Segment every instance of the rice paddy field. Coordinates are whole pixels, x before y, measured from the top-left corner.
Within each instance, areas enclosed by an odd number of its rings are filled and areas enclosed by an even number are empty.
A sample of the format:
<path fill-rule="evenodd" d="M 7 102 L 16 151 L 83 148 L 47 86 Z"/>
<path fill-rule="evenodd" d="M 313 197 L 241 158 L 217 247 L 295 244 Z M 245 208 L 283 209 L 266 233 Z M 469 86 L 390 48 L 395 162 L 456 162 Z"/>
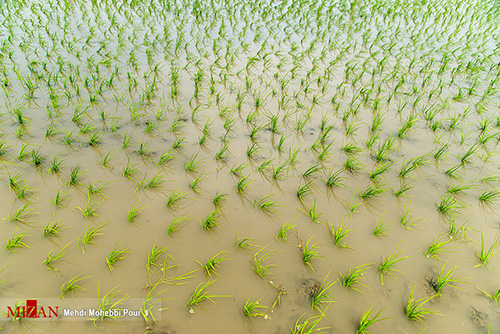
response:
<path fill-rule="evenodd" d="M 498 1 L 395 0 L 311 1 L 158 0 L 148 1 L 10 1 L 0 3 L 0 160 L 0 234 L 3 245 L 0 260 L 0 325 L 5 333 L 386 333 L 500 333 L 500 258 L 499 251 L 500 143 L 500 5 Z M 23 307 L 29 298 L 60 308 L 59 317 L 49 319 L 9 318 L 6 305 Z M 64 308 L 94 307 L 99 310 L 137 308 L 138 317 L 102 316 L 73 319 L 61 313 Z"/>

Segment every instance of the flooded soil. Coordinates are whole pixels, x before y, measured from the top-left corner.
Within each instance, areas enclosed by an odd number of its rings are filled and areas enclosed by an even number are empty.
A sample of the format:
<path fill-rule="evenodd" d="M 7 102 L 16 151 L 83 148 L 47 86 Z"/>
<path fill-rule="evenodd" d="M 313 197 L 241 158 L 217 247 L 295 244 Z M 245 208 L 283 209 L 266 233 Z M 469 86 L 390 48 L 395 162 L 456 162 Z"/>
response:
<path fill-rule="evenodd" d="M 359 1 L 153 2 L 15 1 L 0 2 L 0 88 L 0 185 L 0 235 L 5 245 L 0 258 L 0 325 L 5 333 L 378 333 L 496 333 L 500 332 L 499 171 L 500 117 L 498 87 L 500 73 L 498 3 L 494 1 Z M 135 315 L 74 316 L 70 310 L 131 310 Z M 23 315 L 36 300 L 38 317 Z M 50 317 L 49 306 L 59 311 Z"/>

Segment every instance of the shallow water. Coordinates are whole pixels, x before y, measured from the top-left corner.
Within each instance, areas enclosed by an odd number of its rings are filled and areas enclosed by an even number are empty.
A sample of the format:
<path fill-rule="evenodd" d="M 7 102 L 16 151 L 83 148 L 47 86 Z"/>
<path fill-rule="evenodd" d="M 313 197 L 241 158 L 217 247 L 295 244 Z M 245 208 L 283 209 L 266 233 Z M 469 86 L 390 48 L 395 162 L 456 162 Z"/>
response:
<path fill-rule="evenodd" d="M 481 194 L 497 188 L 499 127 L 497 20 L 495 2 L 450 3 L 437 1 L 393 4 L 373 1 L 343 2 L 234 3 L 160 2 L 148 7 L 136 3 L 2 3 L 1 56 L 3 88 L 1 199 L 1 236 L 5 241 L 24 232 L 24 247 L 4 249 L 0 262 L 1 312 L 17 300 L 38 299 L 41 305 L 57 305 L 63 308 L 97 307 L 106 292 L 120 290 L 116 297 L 126 297 L 130 307 L 139 308 L 150 295 L 155 302 L 146 319 L 75 320 L 61 315 L 58 319 L 1 319 L 6 333 L 104 332 L 109 333 L 287 333 L 308 317 L 323 316 L 316 326 L 326 333 L 355 333 L 364 312 L 373 307 L 372 316 L 382 309 L 381 321 L 366 329 L 373 333 L 491 333 L 500 332 L 500 308 L 484 294 L 498 291 L 499 259 L 494 246 L 488 265 L 479 265 L 482 235 L 485 251 L 498 240 L 498 201 L 480 201 Z M 424 321 L 410 321 L 404 311 L 412 290 L 416 299 L 430 298 L 425 307 L 433 310 Z M 186 305 L 196 287 L 212 280 L 208 292 L 215 297 L 190 307 Z M 400 251 L 401 262 L 382 280 L 378 268 L 383 258 Z M 311 296 L 321 283 L 333 283 L 327 302 L 312 307 Z M 443 268 L 457 280 L 436 294 L 431 285 Z M 350 289 L 341 284 L 342 276 L 361 264 L 368 267 Z M 253 271 L 254 256 L 260 256 L 272 250 L 262 265 L 271 265 L 264 279 Z M 242 310 L 246 302 L 258 301 L 267 316 L 246 317 Z M 350 231 L 338 246 L 332 242 L 331 228 L 343 223 Z M 201 266 L 221 251 L 227 257 L 207 276 Z M 165 249 L 148 273 L 146 265 L 154 244 Z M 201 223 L 215 210 L 220 216 L 215 227 L 205 231 Z M 78 274 L 80 288 L 62 295 L 62 286 Z M 425 255 L 432 243 L 452 240 L 433 257 Z M 44 227 L 57 221 L 62 226 L 56 236 L 44 236 Z M 284 222 L 294 224 L 285 242 L 276 237 Z M 114 247 L 127 251 L 111 266 L 106 261 Z M 98 226 L 101 230 L 88 244 L 82 242 L 85 232 Z M 377 150 L 392 137 L 392 148 L 377 161 Z M 385 235 L 372 235 L 380 220 L 390 224 Z M 313 248 L 318 255 L 307 264 L 303 260 L 304 250 Z M 236 190 L 237 182 L 248 175 L 250 184 L 242 193 Z M 327 179 L 338 170 L 341 183 L 328 187 Z M 267 211 L 256 203 L 269 194 L 272 203 Z M 369 177 L 383 163 L 392 166 L 378 177 Z M 300 199 L 297 194 L 298 187 L 310 183 L 311 189 Z M 63 256 L 47 267 L 43 261 L 61 251 Z M 213 197 L 224 192 L 227 196 L 220 206 L 213 205 Z M 279 287 L 285 290 L 281 303 L 272 309 Z M 62 161 L 59 172 L 50 171 L 54 156 Z M 126 215 L 134 206 L 141 209 L 131 223 Z M 70 185 L 70 174 L 78 166 L 82 174 Z M 180 194 L 181 199 L 167 208 L 169 195 Z M 14 213 L 28 203 L 26 214 L 14 220 Z M 173 219 L 186 217 L 169 236 Z M 234 241 L 248 238 L 249 247 L 238 248 Z M 127 177 L 122 174 L 126 166 L 135 166 L 135 173 Z M 462 191 L 448 194 L 449 186 L 466 185 Z M 361 196 L 372 185 L 382 193 Z M 452 206 L 438 210 L 442 200 L 448 198 Z M 65 197 L 58 205 L 53 204 L 57 191 Z M 448 149 L 438 159 L 435 152 L 446 144 Z M 449 231 L 453 221 L 459 231 L 453 238 Z M 411 188 L 402 194 L 395 194 L 405 183 Z M 42 163 L 35 165 L 37 151 L 42 155 Z M 162 155 L 170 151 L 172 158 L 162 161 Z M 298 150 L 294 164 L 289 155 Z M 91 184 L 102 191 L 90 193 Z M 403 177 L 403 165 L 411 168 Z M 355 161 L 350 171 L 346 161 Z M 46 135 L 51 124 L 55 133 Z M 193 171 L 186 167 L 194 159 Z M 259 150 L 248 153 L 253 144 Z"/>

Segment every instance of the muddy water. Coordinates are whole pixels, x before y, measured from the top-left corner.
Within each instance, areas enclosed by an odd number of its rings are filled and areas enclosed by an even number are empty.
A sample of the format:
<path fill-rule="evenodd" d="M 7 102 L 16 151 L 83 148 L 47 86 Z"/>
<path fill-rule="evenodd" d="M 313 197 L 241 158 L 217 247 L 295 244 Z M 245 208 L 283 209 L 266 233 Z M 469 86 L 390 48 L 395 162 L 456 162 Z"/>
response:
<path fill-rule="evenodd" d="M 455 6 L 447 3 L 407 4 L 395 15 L 389 3 L 359 2 L 346 7 L 343 3 L 291 3 L 282 5 L 223 3 L 219 12 L 205 4 L 159 3 L 147 8 L 125 5 L 72 3 L 1 4 L 7 24 L 1 27 L 3 83 L 1 132 L 3 141 L 0 233 L 5 243 L 15 234 L 26 233 L 23 247 L 3 251 L 0 263 L 2 313 L 13 300 L 44 299 L 63 308 L 95 307 L 107 292 L 119 290 L 115 297 L 142 302 L 152 295 L 157 301 L 147 319 L 77 320 L 62 316 L 58 319 L 1 319 L 6 333 L 133 333 L 289 333 L 298 319 L 324 315 L 318 325 L 327 333 L 354 333 L 364 312 L 371 307 L 385 319 L 367 329 L 373 333 L 485 333 L 500 331 L 499 306 L 483 294 L 498 291 L 499 258 L 494 254 L 487 266 L 477 266 L 483 232 L 485 250 L 498 240 L 498 203 L 478 200 L 483 192 L 496 189 L 498 168 L 498 57 L 494 38 L 499 25 L 492 16 L 493 4 L 471 2 Z M 436 295 L 429 282 L 436 278 L 443 267 L 458 281 L 424 304 L 438 314 L 429 314 L 424 322 L 407 320 L 404 311 L 412 289 L 416 300 Z M 381 165 L 374 157 L 378 149 L 392 134 L 394 142 L 385 162 L 393 166 L 373 181 L 368 175 Z M 246 300 L 270 307 L 278 294 L 277 285 L 287 292 L 273 309 L 259 309 L 268 316 L 251 318 L 242 313 Z M 448 240 L 450 222 L 465 229 L 433 258 L 425 255 L 433 241 Z M 404 258 L 383 282 L 377 269 L 383 259 L 399 249 Z M 312 308 L 311 293 L 321 282 L 334 283 L 328 303 Z M 471 187 L 450 196 L 458 202 L 448 215 L 437 210 L 449 187 L 462 184 Z M 261 249 L 274 252 L 263 264 L 270 265 L 269 275 L 261 279 L 252 268 L 254 257 Z M 214 297 L 191 307 L 185 306 L 196 287 L 213 280 L 207 291 Z M 368 267 L 351 290 L 341 285 L 341 277 L 362 264 Z M 332 244 L 330 225 L 343 224 L 351 231 L 343 241 L 348 248 Z M 200 265 L 221 252 L 228 255 L 208 278 Z M 148 273 L 147 258 L 155 244 L 166 249 Z M 62 285 L 80 274 L 79 289 L 60 297 Z M 115 247 L 128 251 L 110 269 L 106 259 Z M 212 211 L 219 211 L 218 225 L 207 231 L 201 225 Z M 424 163 L 401 177 L 402 165 L 421 156 Z M 275 238 L 284 223 L 294 221 L 286 242 Z M 308 265 L 303 262 L 304 247 L 313 245 L 318 254 Z M 56 236 L 44 237 L 46 224 L 58 221 L 61 226 Z M 373 231 L 380 219 L 390 224 L 385 235 L 375 237 Z M 270 212 L 256 206 L 258 200 L 269 195 L 274 203 Z M 361 198 L 361 194 L 373 184 L 384 192 L 372 198 Z M 342 185 L 328 187 L 325 180 L 339 169 Z M 90 244 L 83 244 L 85 232 L 96 227 L 102 228 Z M 236 192 L 237 180 L 247 176 L 251 182 L 245 192 Z M 297 195 L 297 187 L 309 183 L 314 187 L 300 200 Z M 63 249 L 63 256 L 47 268 L 43 261 Z M 170 194 L 177 192 L 183 196 L 174 206 L 166 207 Z M 59 173 L 49 169 L 55 155 L 63 161 Z M 70 173 L 76 166 L 82 171 L 74 185 L 69 184 Z M 220 192 L 229 195 L 218 208 L 211 200 Z M 142 209 L 131 223 L 126 214 L 134 205 Z M 243 249 L 235 246 L 235 239 L 249 238 L 251 245 Z M 179 217 L 187 218 L 169 235 L 170 222 Z M 13 220 L 14 213 L 28 203 L 29 213 Z M 40 165 L 33 164 L 32 149 L 45 157 Z M 349 171 L 344 164 L 355 158 L 360 170 Z M 393 194 L 405 183 L 412 187 L 399 197 Z M 432 154 L 446 144 L 447 152 L 437 160 Z M 122 174 L 126 166 L 135 166 L 135 173 L 128 178 Z M 415 123 L 404 133 L 401 129 L 412 114 Z M 185 169 L 193 156 L 199 163 L 192 172 Z M 57 206 L 52 202 L 58 191 L 66 197 Z M 172 159 L 159 164 L 162 154 L 171 151 Z M 88 202 L 96 211 L 91 215 L 83 215 Z M 314 204 L 319 218 L 314 221 L 309 214 Z M 51 123 L 57 131 L 49 137 L 45 134 Z M 376 117 L 384 119 L 375 130 L 371 127 Z M 145 185 L 156 176 L 160 181 L 155 187 Z M 91 135 L 99 134 L 99 141 L 89 146 Z M 462 163 L 462 158 L 471 147 L 475 152 Z M 37 87 L 29 99 L 29 80 Z M 254 143 L 258 150 L 251 157 L 247 152 Z M 305 176 L 306 170 L 317 164 L 317 171 Z M 90 195 L 89 185 L 103 189 Z M 288 156 L 298 150 L 294 165 Z M 411 219 L 405 227 L 401 222 L 403 215 Z M 109 152 L 109 162 L 103 167 L 102 160 Z M 193 81 L 201 77 L 198 92 Z M 284 163 L 283 172 L 272 175 Z M 371 148 L 366 143 L 376 135 Z M 69 133 L 75 140 L 66 144 Z M 345 152 L 353 144 L 355 152 Z"/>

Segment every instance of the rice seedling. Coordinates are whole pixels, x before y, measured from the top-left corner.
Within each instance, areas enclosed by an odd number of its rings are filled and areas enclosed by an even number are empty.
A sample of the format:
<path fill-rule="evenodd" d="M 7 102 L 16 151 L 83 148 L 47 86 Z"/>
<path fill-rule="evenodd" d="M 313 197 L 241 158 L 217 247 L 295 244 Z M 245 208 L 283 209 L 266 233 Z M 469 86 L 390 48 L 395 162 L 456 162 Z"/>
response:
<path fill-rule="evenodd" d="M 302 203 L 303 203 L 303 199 L 304 197 L 312 192 L 314 188 L 314 182 L 312 181 L 310 181 L 305 184 L 301 185 L 298 186 L 297 192 L 297 196 Z"/>
<path fill-rule="evenodd" d="M 329 274 L 327 275 L 320 285 L 316 284 L 310 288 L 310 294 L 312 307 L 320 311 L 323 305 L 324 304 L 328 304 L 333 302 L 333 299 L 331 298 L 332 288 L 336 281 L 331 282 L 326 284 Z"/>
<path fill-rule="evenodd" d="M 472 145 L 464 154 L 460 159 L 461 163 L 461 165 L 464 165 L 471 162 L 470 161 L 471 157 L 475 154 L 478 148 L 478 146 L 474 145 Z"/>
<path fill-rule="evenodd" d="M 393 221 L 389 222 L 385 222 L 383 219 L 384 215 L 382 215 L 382 216 L 379 220 L 372 233 L 375 236 L 387 236 L 388 234 L 389 228 Z"/>
<path fill-rule="evenodd" d="M 479 253 L 475 252 L 479 262 L 475 267 L 484 266 L 488 266 L 489 263 L 494 255 L 498 252 L 497 248 L 500 242 L 500 240 L 497 236 L 492 244 L 487 250 L 486 247 L 485 249 L 483 232 L 481 230 L 481 249 Z"/>
<path fill-rule="evenodd" d="M 107 293 L 100 298 L 100 285 L 98 285 L 98 303 L 96 311 L 97 317 L 92 319 L 95 327 L 97 322 L 98 321 L 102 321 L 108 318 L 114 319 L 119 318 L 124 316 L 122 315 L 116 315 L 108 310 L 123 308 L 121 307 L 126 299 L 129 298 L 129 295 L 126 295 L 123 297 L 118 298 L 118 294 L 122 291 L 118 289 L 118 285 L 112 289 Z"/>
<path fill-rule="evenodd" d="M 238 238 L 236 234 L 235 236 L 235 240 L 234 245 L 237 250 L 243 249 L 247 249 L 252 250 L 257 247 L 259 245 L 252 243 L 256 240 L 249 238 L 246 237 Z"/>
<path fill-rule="evenodd" d="M 165 181 L 162 176 L 160 171 L 158 173 L 153 176 L 150 180 L 146 180 L 146 176 L 145 174 L 143 180 L 139 182 L 138 187 L 138 188 L 147 189 L 156 189 L 162 187 L 162 186 Z"/>
<path fill-rule="evenodd" d="M 280 139 L 277 145 L 276 144 L 276 149 L 278 152 L 282 152 L 284 151 L 283 147 L 285 140 L 289 137 L 285 137 L 283 134 L 280 138 Z"/>
<path fill-rule="evenodd" d="M 82 287 L 80 282 L 91 277 L 91 276 L 80 277 L 81 274 L 78 274 L 63 284 L 61 288 L 61 292 L 60 297 L 63 298 L 67 295 L 77 290 L 86 290 L 86 289 Z"/>
<path fill-rule="evenodd" d="M 306 178 L 310 178 L 314 176 L 316 174 L 321 170 L 321 166 L 319 164 L 315 164 L 311 166 L 308 169 L 302 173 L 302 177 Z"/>
<path fill-rule="evenodd" d="M 60 172 L 62 165 L 63 160 L 60 159 L 59 154 L 55 155 L 57 156 L 54 156 L 50 163 L 49 171 L 54 174 Z"/>
<path fill-rule="evenodd" d="M 377 167 L 374 171 L 369 173 L 369 178 L 372 180 L 377 180 L 379 176 L 385 173 L 392 167 L 392 163 L 385 163 L 387 164 L 382 164 L 378 166 Z"/>
<path fill-rule="evenodd" d="M 460 279 L 454 278 L 452 277 L 453 271 L 459 266 L 456 266 L 451 269 L 446 273 L 444 273 L 445 263 L 441 269 L 439 273 L 437 278 L 427 278 L 428 282 L 432 288 L 433 288 L 437 295 L 441 296 L 441 292 L 442 288 L 448 286 L 456 288 L 460 288 L 458 287 L 453 284 L 460 283 L 466 283 L 462 278 Z"/>
<path fill-rule="evenodd" d="M 494 189 L 492 190 L 485 191 L 479 196 L 479 200 L 484 203 L 492 203 L 497 200 L 500 199 L 500 190 Z"/>
<path fill-rule="evenodd" d="M 34 148 L 31 152 L 31 156 L 33 165 L 36 167 L 40 166 L 45 158 L 40 154 L 40 150 L 39 149 L 35 151 Z"/>
<path fill-rule="evenodd" d="M 20 161 L 22 161 L 28 157 L 31 154 L 27 152 L 27 150 L 30 144 L 29 143 L 26 143 L 22 144 L 21 148 L 18 154 L 17 159 Z"/>
<path fill-rule="evenodd" d="M 231 168 L 230 172 L 231 174 L 236 176 L 239 177 L 241 176 L 241 171 L 246 168 L 246 167 L 245 163 L 241 163 L 240 165 L 235 165 Z"/>
<path fill-rule="evenodd" d="M 309 266 L 313 271 L 314 269 L 311 264 L 311 261 L 316 258 L 322 258 L 317 252 L 319 248 L 318 243 L 315 243 L 310 246 L 309 244 L 312 238 L 311 236 L 307 241 L 305 246 L 301 246 L 302 256 L 303 261 L 305 265 Z"/>
<path fill-rule="evenodd" d="M 100 206 L 102 202 L 92 202 L 93 199 L 89 196 L 87 200 L 87 202 L 84 208 L 78 207 L 76 207 L 82 214 L 85 218 L 89 219 L 92 217 L 98 216 L 97 211 Z"/>
<path fill-rule="evenodd" d="M 159 247 L 155 241 L 151 250 L 148 254 L 146 266 L 147 271 L 149 276 L 151 276 L 152 268 L 153 267 L 157 266 L 157 262 L 163 254 L 164 256 L 165 254 L 165 262 L 167 257 L 166 253 L 167 247 Z"/>
<path fill-rule="evenodd" d="M 362 203 L 357 203 L 356 198 L 356 194 L 355 194 L 347 201 L 343 201 L 343 204 L 346 209 L 352 214 L 357 212 Z"/>
<path fill-rule="evenodd" d="M 272 174 L 272 178 L 275 180 L 280 180 L 285 178 L 285 176 L 283 176 L 284 173 L 288 171 L 287 165 L 288 167 L 288 163 L 286 160 L 285 162 L 273 168 Z M 259 167 L 259 171 L 266 167 L 263 167 L 264 163 L 260 166 Z"/>
<path fill-rule="evenodd" d="M 481 182 L 489 184 L 490 183 L 499 181 L 500 179 L 497 175 L 491 175 L 489 176 L 488 176 L 481 178 Z"/>
<path fill-rule="evenodd" d="M 229 158 L 227 154 L 229 149 L 229 145 L 227 144 L 223 144 L 218 152 L 216 152 L 215 157 L 215 158 L 217 161 L 226 162 L 228 159 Z"/>
<path fill-rule="evenodd" d="M 145 143 L 141 142 L 137 151 L 136 151 L 139 156 L 148 156 L 152 155 L 153 151 L 147 147 L 147 143 Z"/>
<path fill-rule="evenodd" d="M 130 162 L 129 162 L 123 167 L 122 174 L 122 175 L 130 179 L 134 176 L 133 175 L 137 173 L 139 165 L 137 164 L 130 164 Z"/>
<path fill-rule="evenodd" d="M 450 195 L 446 196 L 442 196 L 440 203 L 436 204 L 438 210 L 441 214 L 448 215 L 457 215 L 459 212 L 459 210 L 464 208 L 464 205 L 463 205 L 456 200 Z"/>
<path fill-rule="evenodd" d="M 177 217 L 173 219 L 172 220 L 168 228 L 167 233 L 170 237 L 171 237 L 173 233 L 176 233 L 180 231 L 180 229 L 179 225 L 183 222 L 192 218 L 188 217 L 189 216 L 183 216 L 181 217 Z"/>
<path fill-rule="evenodd" d="M 133 204 L 131 209 L 127 212 L 127 218 L 128 222 L 132 222 L 134 221 L 136 217 L 140 215 L 141 209 L 143 208 L 142 204 L 141 206 L 138 205 L 140 199 L 137 199 Z"/>
<path fill-rule="evenodd" d="M 389 319 L 390 318 L 380 318 L 381 314 L 384 310 L 386 308 L 383 308 L 378 312 L 370 319 L 371 314 L 373 309 L 373 305 L 372 307 L 368 309 L 364 312 L 362 316 L 359 324 L 356 330 L 356 334 L 370 334 L 367 329 L 371 326 L 381 321 Z"/>
<path fill-rule="evenodd" d="M 272 201 L 271 198 L 276 195 L 275 194 L 271 194 L 261 198 L 258 200 L 253 200 L 252 202 L 252 206 L 260 209 L 266 212 L 272 213 L 276 213 L 275 209 L 273 209 L 277 206 L 276 202 Z"/>
<path fill-rule="evenodd" d="M 360 282 L 364 278 L 363 276 L 365 271 L 371 267 L 372 263 L 367 263 L 363 265 L 356 266 L 350 270 L 345 276 L 340 273 L 341 277 L 339 280 L 339 283 L 346 288 L 361 292 L 356 286 L 359 285 L 366 287 L 368 287 Z"/>
<path fill-rule="evenodd" d="M 102 142 L 102 133 L 99 131 L 95 131 L 89 138 L 88 142 L 86 143 L 90 146 L 96 146 L 101 144 Z"/>
<path fill-rule="evenodd" d="M 166 207 L 169 209 L 172 209 L 176 207 L 180 201 L 187 198 L 185 195 L 187 194 L 187 193 L 183 191 L 179 191 L 176 187 L 176 189 L 172 190 L 169 195 L 166 203 Z"/>
<path fill-rule="evenodd" d="M 218 276 L 216 272 L 217 268 L 219 267 L 219 263 L 223 262 L 224 261 L 229 260 L 227 257 L 228 253 L 227 250 L 222 250 L 220 252 L 208 259 L 204 265 L 200 262 L 196 260 L 195 261 L 201 266 L 204 271 L 206 278 L 210 278 L 212 274 L 214 274 Z"/>
<path fill-rule="evenodd" d="M 184 146 L 185 141 L 185 137 L 182 135 L 177 138 L 176 138 L 172 144 L 172 149 L 178 150 L 183 148 Z"/>
<path fill-rule="evenodd" d="M 399 252 L 397 248 L 396 249 L 391 255 L 387 257 L 383 256 L 382 261 L 379 265 L 378 267 L 378 271 L 380 274 L 381 282 L 383 286 L 384 282 L 384 276 L 390 275 L 390 276 L 395 278 L 394 272 L 402 272 L 394 267 L 399 263 L 399 262 L 409 258 L 409 256 L 405 256 L 401 257 L 400 256 L 403 251 L 404 250 L 399 250 Z M 398 247 L 399 249 L 399 244 Z"/>
<path fill-rule="evenodd" d="M 53 222 L 46 223 L 48 224 L 44 227 L 44 229 L 43 233 L 44 237 L 55 237 L 60 231 L 63 227 L 60 223 L 60 220 Z"/>
<path fill-rule="evenodd" d="M 8 251 L 13 252 L 17 252 L 18 247 L 19 248 L 30 248 L 26 242 L 25 243 L 25 238 L 27 235 L 27 231 L 24 232 L 19 234 L 17 232 L 17 228 L 16 228 L 12 237 L 12 238 L 8 239 L 5 245 L 5 247 Z"/>
<path fill-rule="evenodd" d="M 447 233 L 449 237 L 456 240 L 457 239 L 463 237 L 465 242 L 467 240 L 465 234 L 466 229 L 467 231 L 467 227 L 465 226 L 467 222 L 466 222 L 460 226 L 457 226 L 454 220 L 455 219 L 452 219 L 449 224 L 448 230 Z"/>
<path fill-rule="evenodd" d="M 309 217 L 313 222 L 318 223 L 320 222 L 320 218 L 323 214 L 323 212 L 321 212 L 317 211 L 316 206 L 316 200 L 314 200 L 310 207 L 308 212 L 309 216 Z"/>
<path fill-rule="evenodd" d="M 324 181 L 327 186 L 331 188 L 334 187 L 341 187 L 345 185 L 341 181 L 345 178 L 339 175 L 342 174 L 343 170 L 341 169 L 338 170 L 334 172 L 331 172 L 327 179 L 325 180 Z"/>
<path fill-rule="evenodd" d="M 270 307 L 270 312 L 273 313 L 276 306 L 280 306 L 281 305 L 281 301 L 283 296 L 288 293 L 285 287 L 281 285 L 277 284 L 276 285 L 273 281 L 269 281 L 269 282 L 272 286 L 278 290 L 278 293 L 273 303 Z"/>
<path fill-rule="evenodd" d="M 454 166 L 445 171 L 445 175 L 446 175 L 452 178 L 458 179 L 459 177 L 459 175 L 457 173 L 458 169 L 462 167 L 462 165 L 458 164 Z"/>
<path fill-rule="evenodd" d="M 116 263 L 117 262 L 125 258 L 125 254 L 129 253 L 127 248 L 123 249 L 119 249 L 120 244 L 118 244 L 110 253 L 106 259 L 106 262 L 110 271 L 113 271 L 113 267 Z"/>
<path fill-rule="evenodd" d="M 441 314 L 437 311 L 429 308 L 425 308 L 424 305 L 436 296 L 425 297 L 418 299 L 414 299 L 414 287 L 413 287 L 408 300 L 404 308 L 404 311 L 407 318 L 412 321 L 419 321 L 423 322 L 427 319 L 428 315 L 434 314 L 439 315 Z"/>
<path fill-rule="evenodd" d="M 248 186 L 253 182 L 255 182 L 248 177 L 250 176 L 245 176 L 239 178 L 235 187 L 236 191 L 238 194 L 242 194 L 251 188 Z"/>
<path fill-rule="evenodd" d="M 163 151 L 158 160 L 157 164 L 159 165 L 163 165 L 172 160 L 175 158 L 175 155 L 173 155 L 172 150 L 170 150 L 167 152 Z"/>
<path fill-rule="evenodd" d="M 101 156 L 100 160 L 99 165 L 104 168 L 110 168 L 112 167 L 110 163 L 110 161 L 112 157 L 113 150 L 110 150 L 108 153 L 103 156 Z"/>
<path fill-rule="evenodd" d="M 411 204 L 411 201 L 403 211 L 400 222 L 403 227 L 407 229 L 411 229 L 411 227 L 415 226 L 417 222 L 424 220 L 420 218 L 416 218 L 409 215 L 410 208 Z"/>
<path fill-rule="evenodd" d="M 122 142 L 122 146 L 121 144 L 122 150 L 128 149 L 127 148 L 131 145 L 132 139 L 132 134 L 129 134 L 127 131 L 123 137 Z"/>
<path fill-rule="evenodd" d="M 372 199 L 373 198 L 381 194 L 386 190 L 376 185 L 371 185 L 363 192 L 359 194 L 359 197 L 364 200 Z"/>
<path fill-rule="evenodd" d="M 254 318 L 259 317 L 259 316 L 264 318 L 265 319 L 270 319 L 270 317 L 266 314 L 258 310 L 261 309 L 265 309 L 269 308 L 269 307 L 262 305 L 259 304 L 261 299 L 258 300 L 250 303 L 250 299 L 248 299 L 243 307 L 243 313 L 246 317 L 250 317 Z"/>
<path fill-rule="evenodd" d="M 344 248 L 352 248 L 345 243 L 344 240 L 352 231 L 346 227 L 346 222 L 339 223 L 339 221 L 337 221 L 337 226 L 335 227 L 334 228 L 333 224 L 329 223 L 330 228 L 331 240 L 333 244 L 339 247 Z"/>
<path fill-rule="evenodd" d="M 86 245 L 94 244 L 94 238 L 101 235 L 105 235 L 102 233 L 100 233 L 104 230 L 104 226 L 106 223 L 99 225 L 91 227 L 89 222 L 88 227 L 83 236 L 83 237 L 78 238 L 78 245 L 82 244 L 81 245 L 82 249 L 82 253 L 85 253 L 85 249 Z"/>
<path fill-rule="evenodd" d="M 87 185 L 87 191 L 88 197 L 94 197 L 98 195 L 103 198 L 105 197 L 104 192 L 104 188 L 105 188 L 107 184 L 99 185 L 101 186 L 97 185 L 99 182 L 99 181 L 92 183 L 89 180 L 89 183 Z"/>
<path fill-rule="evenodd" d="M 435 150 L 433 154 L 434 159 L 438 160 L 442 158 L 445 154 L 449 147 L 449 145 L 448 144 L 444 144 L 444 145 L 440 147 L 441 148 Z"/>
<path fill-rule="evenodd" d="M 200 175 L 196 177 L 191 181 L 189 183 L 189 188 L 198 193 L 201 192 L 197 189 L 199 188 L 199 184 L 205 179 L 206 175 L 207 174 L 200 174 Z"/>
<path fill-rule="evenodd" d="M 290 330 L 292 334 L 304 334 L 321 333 L 325 333 L 322 331 L 331 328 L 329 327 L 318 327 L 318 323 L 321 321 L 324 316 L 324 313 L 321 313 L 321 315 L 313 316 L 303 320 L 302 319 L 306 314 L 301 315 L 296 321 L 293 327 L 289 326 Z"/>
<path fill-rule="evenodd" d="M 46 258 L 43 262 L 46 266 L 49 269 L 54 271 L 58 271 L 57 270 L 52 264 L 53 262 L 58 260 L 65 256 L 67 249 L 66 249 L 71 243 L 71 242 L 67 244 L 62 248 L 60 250 L 56 255 L 52 256 L 52 251 L 49 252 Z"/>
<path fill-rule="evenodd" d="M 341 150 L 346 153 L 349 154 L 354 154 L 352 155 L 359 153 L 361 150 L 361 148 L 357 146 L 352 143 L 348 143 L 342 147 Z"/>
<path fill-rule="evenodd" d="M 275 267 L 276 266 L 272 264 L 264 265 L 264 262 L 272 256 L 277 254 L 278 252 L 275 250 L 268 251 L 264 251 L 267 246 L 262 247 L 257 253 L 255 253 L 252 264 L 255 273 L 259 276 L 264 279 L 269 275 L 271 274 L 271 269 Z"/>
<path fill-rule="evenodd" d="M 363 166 L 358 160 L 351 156 L 348 156 L 343 166 L 345 171 L 348 172 L 352 174 L 354 174 L 363 168 Z"/>
<path fill-rule="evenodd" d="M 166 290 L 166 289 L 156 292 L 156 289 L 160 283 L 158 282 L 152 286 L 144 300 L 140 309 L 141 314 L 145 322 L 154 324 L 157 322 L 152 310 L 164 311 L 167 308 L 157 308 L 157 304 L 166 298 L 156 298 Z"/>
<path fill-rule="evenodd" d="M 395 138 L 391 135 L 391 136 L 378 145 L 378 147 L 373 156 L 376 161 L 379 162 L 390 161 L 389 156 L 392 152 L 393 150 L 393 146 Z"/>
<path fill-rule="evenodd" d="M 491 295 L 483 290 L 479 288 L 478 288 L 484 295 L 492 301 L 494 301 L 496 302 L 499 307 L 500 305 L 500 289 L 499 289 L 491 294 Z"/>
<path fill-rule="evenodd" d="M 400 171 L 399 176 L 403 178 L 407 176 L 408 174 L 417 169 L 417 166 L 415 165 L 413 160 L 409 160 L 402 163 Z"/>
<path fill-rule="evenodd" d="M 198 153 L 193 155 L 192 155 L 190 159 L 184 164 L 184 167 L 185 171 L 189 173 L 198 171 L 200 166 L 204 161 L 202 160 L 196 160 Z"/>
<path fill-rule="evenodd" d="M 215 303 L 212 298 L 227 297 L 231 297 L 228 295 L 213 295 L 209 293 L 206 289 L 215 282 L 215 280 L 211 280 L 205 283 L 201 283 L 196 287 L 194 292 L 193 293 L 190 297 L 186 304 L 190 309 L 190 313 L 194 313 L 194 309 L 191 307 L 197 305 L 206 300 L 209 300 Z"/>
<path fill-rule="evenodd" d="M 226 201 L 229 194 L 223 193 L 219 193 L 217 192 L 215 196 L 212 199 L 212 204 L 213 202 L 215 206 L 218 207 L 222 206 L 223 202 L 225 202 Z"/>
<path fill-rule="evenodd" d="M 452 194 L 459 194 L 463 193 L 467 190 L 475 188 L 475 186 L 473 185 L 462 184 L 464 183 L 456 185 L 453 184 L 448 187 L 447 192 L 447 193 Z"/>
<path fill-rule="evenodd" d="M 79 185 L 80 183 L 80 178 L 83 173 L 83 171 L 81 171 L 79 166 L 75 166 L 75 167 L 71 169 L 69 181 L 69 185 L 74 186 Z"/>
<path fill-rule="evenodd" d="M 32 204 L 30 202 L 26 202 L 24 206 L 20 208 L 13 213 L 12 214 L 8 214 L 7 219 L 12 222 L 17 222 L 26 223 L 26 219 L 31 215 L 34 214 L 39 214 L 31 209 L 28 207 Z"/>
<path fill-rule="evenodd" d="M 298 154 L 300 149 L 296 147 L 292 152 L 292 148 L 290 146 L 289 150 L 288 165 L 291 166 L 295 166 L 295 164 L 299 161 L 298 158 Z"/>
<path fill-rule="evenodd" d="M 59 189 L 57 193 L 55 196 L 51 201 L 51 203 L 59 207 L 60 206 L 61 206 L 63 201 L 68 198 L 68 192 L 61 192 Z"/>
<path fill-rule="evenodd" d="M 213 210 L 205 219 L 204 221 L 200 220 L 201 225 L 203 229 L 207 231 L 211 230 L 216 227 L 220 224 L 218 221 L 219 220 L 221 216 L 221 212 L 218 210 Z"/>

